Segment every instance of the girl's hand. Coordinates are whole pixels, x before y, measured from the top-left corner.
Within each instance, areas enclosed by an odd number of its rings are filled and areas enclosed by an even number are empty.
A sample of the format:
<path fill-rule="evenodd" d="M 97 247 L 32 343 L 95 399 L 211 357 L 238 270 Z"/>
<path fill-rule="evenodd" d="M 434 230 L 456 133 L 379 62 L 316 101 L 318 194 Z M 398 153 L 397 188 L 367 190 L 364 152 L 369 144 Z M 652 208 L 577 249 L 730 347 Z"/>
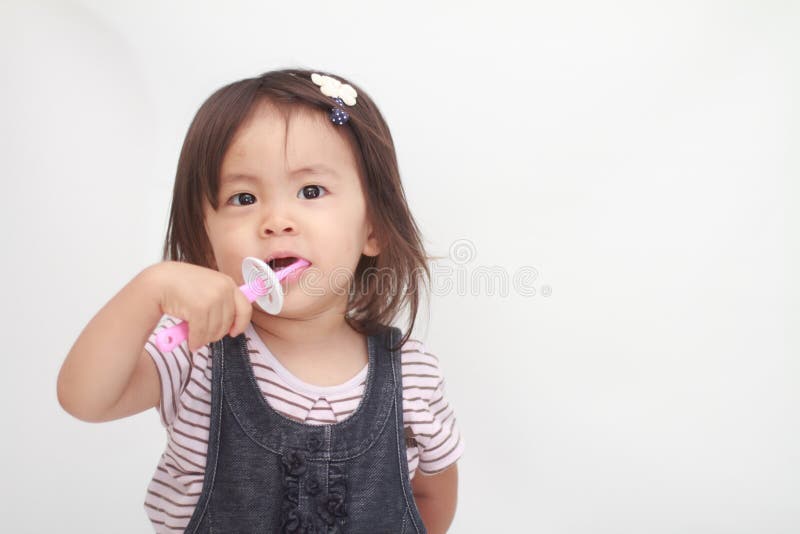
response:
<path fill-rule="evenodd" d="M 252 312 L 252 305 L 241 291 L 233 278 L 215 270 L 182 262 L 168 261 L 153 265 L 147 269 L 147 274 L 155 285 L 156 294 L 162 313 L 187 321 L 189 330 L 188 341 L 189 349 L 194 352 L 201 347 L 222 338 L 227 334 L 235 337 L 244 331 L 251 318 Z"/>

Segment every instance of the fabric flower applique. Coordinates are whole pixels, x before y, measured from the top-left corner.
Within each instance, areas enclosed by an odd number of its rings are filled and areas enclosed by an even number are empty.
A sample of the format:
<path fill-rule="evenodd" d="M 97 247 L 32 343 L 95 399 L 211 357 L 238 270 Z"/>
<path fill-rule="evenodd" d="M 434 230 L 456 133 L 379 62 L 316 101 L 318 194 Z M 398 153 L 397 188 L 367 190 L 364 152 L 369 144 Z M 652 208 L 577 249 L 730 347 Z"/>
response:
<path fill-rule="evenodd" d="M 345 496 L 339 493 L 330 493 L 317 498 L 317 514 L 323 519 L 327 525 L 334 525 L 338 518 L 346 517 L 347 513 L 346 509 Z"/>
<path fill-rule="evenodd" d="M 285 474 L 289 476 L 298 476 L 306 472 L 305 458 L 303 453 L 298 451 L 291 451 L 283 456 L 282 459 Z"/>

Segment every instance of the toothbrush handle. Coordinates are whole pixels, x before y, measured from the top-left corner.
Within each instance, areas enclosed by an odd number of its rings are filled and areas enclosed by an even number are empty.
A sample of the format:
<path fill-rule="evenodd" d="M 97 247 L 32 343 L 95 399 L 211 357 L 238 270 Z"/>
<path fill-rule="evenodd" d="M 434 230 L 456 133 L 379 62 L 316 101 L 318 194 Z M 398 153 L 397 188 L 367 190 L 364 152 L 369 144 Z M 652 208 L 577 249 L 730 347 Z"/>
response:
<path fill-rule="evenodd" d="M 188 322 L 182 321 L 173 326 L 163 329 L 156 336 L 156 344 L 159 350 L 167 352 L 171 351 L 183 341 L 188 338 Z M 251 303 L 259 296 L 247 283 L 239 287 L 239 288 Z"/>
<path fill-rule="evenodd" d="M 159 350 L 166 352 L 172 351 L 177 346 L 188 337 L 188 322 L 182 321 L 173 326 L 162 330 L 156 335 L 156 344 Z"/>

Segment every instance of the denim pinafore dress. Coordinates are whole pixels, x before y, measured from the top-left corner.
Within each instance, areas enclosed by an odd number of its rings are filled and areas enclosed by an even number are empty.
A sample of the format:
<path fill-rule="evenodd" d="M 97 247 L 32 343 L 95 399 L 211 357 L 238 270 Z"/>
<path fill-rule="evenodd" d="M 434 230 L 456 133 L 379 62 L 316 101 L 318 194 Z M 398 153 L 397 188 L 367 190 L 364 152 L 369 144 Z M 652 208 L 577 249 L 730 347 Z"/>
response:
<path fill-rule="evenodd" d="M 229 335 L 212 344 L 211 416 L 204 486 L 185 533 L 222 533 L 385 534 L 426 533 L 411 491 L 404 436 L 401 362 L 400 351 L 391 351 L 401 334 L 397 327 L 384 327 L 379 333 L 367 337 L 368 351 L 368 371 L 364 394 L 355 412 L 338 424 L 310 425 L 294 421 L 276 412 L 264 398 L 253 373 L 244 334 L 232 339 Z"/>

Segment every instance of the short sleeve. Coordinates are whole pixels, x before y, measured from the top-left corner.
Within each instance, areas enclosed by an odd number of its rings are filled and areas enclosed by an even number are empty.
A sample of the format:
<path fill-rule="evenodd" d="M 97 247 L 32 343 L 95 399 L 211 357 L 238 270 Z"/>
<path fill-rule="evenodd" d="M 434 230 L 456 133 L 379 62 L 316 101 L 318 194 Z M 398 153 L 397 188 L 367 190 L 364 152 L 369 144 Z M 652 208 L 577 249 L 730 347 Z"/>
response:
<path fill-rule="evenodd" d="M 158 373 L 160 384 L 161 399 L 158 408 L 162 424 L 166 427 L 172 425 L 178 410 L 180 396 L 189 380 L 192 364 L 192 358 L 186 339 L 171 351 L 161 351 L 156 344 L 156 337 L 161 330 L 176 325 L 181 320 L 164 314 L 146 342 L 145 348 L 155 363 Z"/>
<path fill-rule="evenodd" d="M 446 382 L 438 359 L 423 343 L 410 341 L 411 345 L 403 349 L 403 361 L 404 398 L 409 401 L 410 413 L 404 415 L 410 424 L 419 452 L 418 470 L 424 475 L 431 475 L 443 471 L 457 461 L 464 452 L 464 441 L 457 423 L 455 409 L 447 398 L 445 388 Z"/>

